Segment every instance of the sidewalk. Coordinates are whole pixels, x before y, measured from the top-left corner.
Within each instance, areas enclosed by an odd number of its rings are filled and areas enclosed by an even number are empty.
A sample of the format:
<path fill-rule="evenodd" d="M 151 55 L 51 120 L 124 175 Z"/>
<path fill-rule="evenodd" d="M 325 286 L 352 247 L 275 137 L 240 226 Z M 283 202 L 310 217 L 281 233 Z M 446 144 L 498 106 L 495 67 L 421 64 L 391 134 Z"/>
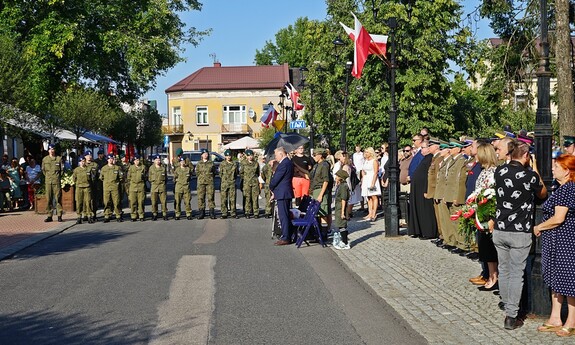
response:
<path fill-rule="evenodd" d="M 480 264 L 437 247 L 428 240 L 422 240 L 405 236 L 390 238 L 384 237 L 384 220 L 382 216 L 373 223 L 363 221 L 359 216 L 349 222 L 351 250 L 333 250 L 343 263 L 379 296 L 394 308 L 409 324 L 432 344 L 558 344 L 573 343 L 572 339 L 561 338 L 552 333 L 540 333 L 536 331 L 537 326 L 543 323 L 543 319 L 527 319 L 523 327 L 513 331 L 508 331 L 503 328 L 504 312 L 498 308 L 499 296 L 491 292 L 482 292 L 468 282 L 468 278 L 479 275 Z"/>

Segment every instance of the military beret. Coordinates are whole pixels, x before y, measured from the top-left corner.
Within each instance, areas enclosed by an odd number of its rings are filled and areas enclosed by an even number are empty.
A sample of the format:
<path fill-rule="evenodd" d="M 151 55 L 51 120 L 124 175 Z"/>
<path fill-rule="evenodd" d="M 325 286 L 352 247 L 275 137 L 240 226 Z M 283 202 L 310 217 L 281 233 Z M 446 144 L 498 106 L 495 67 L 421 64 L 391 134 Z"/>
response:
<path fill-rule="evenodd" d="M 245 154 L 248 156 L 253 156 L 253 154 L 254 154 L 252 150 L 248 149 L 246 151 L 245 149 Z"/>
<path fill-rule="evenodd" d="M 315 148 L 313 151 L 314 155 L 322 155 L 326 154 L 326 150 L 324 148 L 318 147 L 320 148 Z"/>
<path fill-rule="evenodd" d="M 113 159 L 114 158 L 114 154 L 113 153 L 109 153 L 107 156 L 107 159 Z"/>
<path fill-rule="evenodd" d="M 139 160 L 140 159 L 140 155 L 138 154 L 134 154 L 133 158 L 134 157 L 133 159 L 135 160 L 138 159 Z"/>
<path fill-rule="evenodd" d="M 201 149 L 201 154 L 205 153 L 209 153 L 207 149 L 203 148 L 205 149 Z"/>
<path fill-rule="evenodd" d="M 564 140 L 564 147 L 567 147 L 575 143 L 575 137 L 571 136 L 563 136 Z"/>
<path fill-rule="evenodd" d="M 224 156 L 231 156 L 231 152 L 232 153 L 230 149 L 226 149 L 224 152 Z"/>
<path fill-rule="evenodd" d="M 86 150 L 84 153 L 84 156 L 92 155 L 92 152 L 90 150 Z"/>
<path fill-rule="evenodd" d="M 179 156 L 183 154 L 183 150 L 182 148 L 178 148 L 176 151 L 176 155 Z"/>
<path fill-rule="evenodd" d="M 85 157 L 84 156 L 80 156 L 79 158 L 78 156 L 78 162 L 84 161 L 85 159 Z"/>
<path fill-rule="evenodd" d="M 161 159 L 160 155 L 154 155 L 153 158 L 154 160 L 159 159 Z"/>
<path fill-rule="evenodd" d="M 180 157 L 178 161 L 181 162 L 185 162 L 185 157 Z"/>
<path fill-rule="evenodd" d="M 337 172 L 336 171 L 336 176 L 340 177 L 340 178 L 345 180 L 346 179 L 350 176 L 349 175 L 345 170 L 342 169 Z"/>
<path fill-rule="evenodd" d="M 48 149 L 54 149 L 55 148 L 55 144 L 49 144 L 48 147 Z"/>
<path fill-rule="evenodd" d="M 525 143 L 529 145 L 532 145 L 534 141 L 534 139 L 530 137 L 522 135 L 519 135 L 517 138 L 517 140 Z"/>

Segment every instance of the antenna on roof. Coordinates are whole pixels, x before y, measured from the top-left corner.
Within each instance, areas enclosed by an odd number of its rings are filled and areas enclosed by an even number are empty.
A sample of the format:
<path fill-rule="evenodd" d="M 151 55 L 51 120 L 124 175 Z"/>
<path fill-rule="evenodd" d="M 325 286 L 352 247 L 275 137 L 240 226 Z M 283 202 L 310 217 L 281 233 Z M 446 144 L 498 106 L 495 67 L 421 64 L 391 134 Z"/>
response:
<path fill-rule="evenodd" d="M 213 59 L 213 63 L 214 63 L 218 62 L 216 56 L 216 54 L 214 53 L 210 53 L 209 56 Z"/>

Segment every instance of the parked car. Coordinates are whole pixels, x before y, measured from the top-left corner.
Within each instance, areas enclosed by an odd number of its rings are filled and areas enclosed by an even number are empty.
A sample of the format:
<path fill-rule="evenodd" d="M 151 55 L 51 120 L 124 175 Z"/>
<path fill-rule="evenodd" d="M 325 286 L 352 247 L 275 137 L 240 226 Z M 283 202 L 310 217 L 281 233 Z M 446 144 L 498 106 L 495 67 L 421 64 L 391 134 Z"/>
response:
<path fill-rule="evenodd" d="M 199 160 L 200 162 L 201 158 L 201 153 L 200 149 L 195 151 L 186 151 L 181 155 L 185 158 L 189 159 L 192 165 L 196 166 Z M 219 171 L 219 167 L 220 163 L 224 161 L 226 159 L 220 154 L 212 151 L 211 153 L 210 151 L 210 160 L 212 160 L 213 161 L 216 168 L 216 173 L 220 172 Z"/>

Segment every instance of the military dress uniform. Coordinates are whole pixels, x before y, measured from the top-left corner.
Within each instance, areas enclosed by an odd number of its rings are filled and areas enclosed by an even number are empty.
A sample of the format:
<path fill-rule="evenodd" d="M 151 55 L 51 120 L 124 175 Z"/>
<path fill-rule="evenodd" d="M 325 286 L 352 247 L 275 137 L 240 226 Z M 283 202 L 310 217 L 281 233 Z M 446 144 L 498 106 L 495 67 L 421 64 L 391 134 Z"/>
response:
<path fill-rule="evenodd" d="M 243 182 L 243 188 L 242 192 L 245 197 L 245 212 L 246 218 L 250 218 L 253 215 L 255 219 L 259 217 L 259 212 L 258 197 L 260 192 L 258 179 L 259 173 L 259 163 L 254 160 L 250 161 L 247 159 L 242 162 L 240 170 Z M 254 155 L 247 152 L 252 150 L 247 150 L 246 152 L 247 156 Z"/>
<path fill-rule="evenodd" d="M 162 215 L 164 220 L 168 220 L 167 215 L 167 197 L 166 192 L 167 174 L 167 170 L 165 166 L 160 164 L 159 167 L 155 165 L 150 166 L 148 173 L 148 179 L 151 184 L 151 202 L 152 206 L 153 220 L 157 220 L 158 210 L 157 203 L 159 198 L 160 203 L 162 208 Z"/>
<path fill-rule="evenodd" d="M 118 222 L 122 221 L 121 217 L 119 188 L 122 178 L 122 171 L 120 167 L 114 164 L 115 165 L 107 165 L 101 168 L 100 176 L 103 186 L 104 219 L 104 222 L 108 222 L 112 212 L 110 202 L 112 203 L 113 211 Z"/>
<path fill-rule="evenodd" d="M 74 169 L 73 174 L 73 179 L 75 187 L 76 210 L 78 217 L 77 223 L 81 225 L 82 217 L 89 217 L 88 222 L 93 224 L 92 213 L 92 198 L 91 194 L 92 176 L 91 168 L 84 166 L 85 167 L 79 166 Z"/>
<path fill-rule="evenodd" d="M 226 219 L 228 215 L 228 210 L 229 210 L 232 218 L 239 218 L 236 209 L 236 179 L 238 175 L 238 166 L 236 162 L 224 160 L 226 161 L 221 162 L 219 168 L 219 172 L 221 183 L 220 191 L 222 219 Z M 224 154 L 226 157 L 232 154 L 227 149 Z"/>
<path fill-rule="evenodd" d="M 449 215 L 452 215 L 462 208 L 465 203 L 465 194 L 466 188 L 465 183 L 467 175 L 467 168 L 466 166 L 467 158 L 462 152 L 452 158 L 447 167 L 446 180 L 446 186 L 444 194 L 444 198 L 447 204 L 449 212 Z M 449 219 L 446 226 L 444 228 L 444 235 L 448 235 L 444 239 L 448 245 L 457 247 L 460 251 L 465 249 L 465 242 L 458 229 L 459 222 Z M 454 140 L 450 140 L 450 145 L 461 146 L 460 142 Z"/>
<path fill-rule="evenodd" d="M 213 162 L 209 160 L 205 161 L 201 160 L 196 164 L 195 173 L 197 177 L 197 190 L 199 215 L 197 219 L 203 219 L 205 215 L 205 201 L 207 197 L 210 214 L 210 219 L 215 219 L 214 185 L 215 167 Z"/>
<path fill-rule="evenodd" d="M 269 186 L 273 172 L 272 167 L 268 162 L 263 167 L 261 172 L 261 176 L 264 181 L 264 186 L 265 208 L 265 214 L 267 218 L 271 218 L 272 214 L 272 210 L 271 193 Z"/>
<path fill-rule="evenodd" d="M 436 216 L 438 223 L 438 231 L 441 237 L 443 245 L 448 245 L 446 241 L 447 234 L 445 230 L 451 220 L 448 207 L 444 197 L 447 184 L 447 169 L 448 163 L 453 159 L 449 154 L 444 157 L 440 156 L 437 158 L 439 161 L 437 167 L 436 185 L 433 196 L 437 211 Z M 449 148 L 448 143 L 446 148 Z"/>
<path fill-rule="evenodd" d="M 63 210 L 60 202 L 61 196 L 61 181 L 60 181 L 62 170 L 62 160 L 60 156 L 53 156 L 48 155 L 43 158 L 41 167 L 45 180 L 45 191 L 48 202 L 46 210 L 49 216 L 44 220 L 48 222 L 52 221 L 52 217 L 54 209 L 53 203 L 56 202 L 56 210 L 58 221 L 62 221 L 62 214 Z M 55 148 L 51 145 L 50 150 Z"/>
<path fill-rule="evenodd" d="M 134 164 L 129 167 L 127 176 L 127 180 L 129 185 L 129 193 L 130 211 L 131 220 L 134 221 L 139 218 L 140 222 L 144 220 L 145 211 L 144 206 L 145 198 L 146 194 L 145 189 L 146 171 L 146 167 L 142 164 L 136 165 Z"/>
<path fill-rule="evenodd" d="M 173 171 L 174 177 L 175 215 L 175 219 L 178 220 L 180 219 L 181 211 L 181 205 L 182 201 L 184 202 L 187 219 L 191 219 L 192 215 L 192 211 L 190 203 L 191 202 L 190 185 L 190 181 L 192 174 L 192 169 L 187 166 L 179 166 Z M 182 157 L 181 161 L 185 161 Z"/>

